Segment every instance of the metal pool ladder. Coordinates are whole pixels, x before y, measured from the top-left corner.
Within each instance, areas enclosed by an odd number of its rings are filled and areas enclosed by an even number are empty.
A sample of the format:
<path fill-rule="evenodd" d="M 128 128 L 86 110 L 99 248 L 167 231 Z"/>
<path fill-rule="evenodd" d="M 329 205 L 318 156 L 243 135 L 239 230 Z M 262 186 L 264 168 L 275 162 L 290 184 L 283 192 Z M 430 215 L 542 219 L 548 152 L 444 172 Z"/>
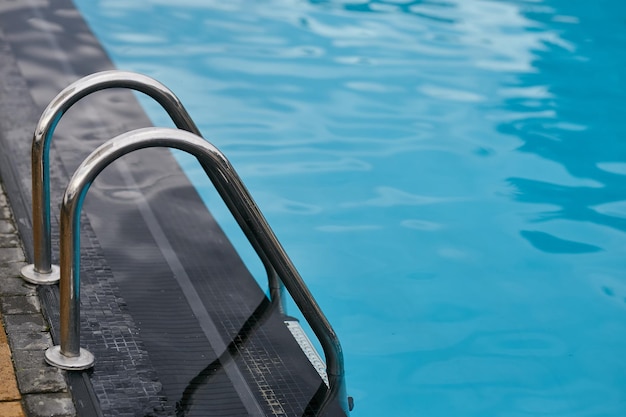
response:
<path fill-rule="evenodd" d="M 241 180 L 225 156 L 214 146 L 202 138 L 197 127 L 176 96 L 159 82 L 143 75 L 124 71 L 106 71 L 88 76 L 72 84 L 56 96 L 41 116 L 34 135 L 32 151 L 33 181 L 34 264 L 26 266 L 22 272 L 24 279 L 32 283 L 49 285 L 59 281 L 61 301 L 60 312 L 61 344 L 47 349 L 45 356 L 47 363 L 60 368 L 71 370 L 87 369 L 93 366 L 95 359 L 91 353 L 80 346 L 80 217 L 83 201 L 92 183 L 101 171 L 118 158 L 132 151 L 153 147 L 165 147 L 179 149 L 196 157 L 263 263 L 268 276 L 271 301 L 282 305 L 282 289 L 286 288 L 321 343 L 326 361 L 326 382 L 328 389 L 318 409 L 319 414 L 331 401 L 338 400 L 347 416 L 353 405 L 346 392 L 345 374 L 342 348 L 336 334 Z M 48 153 L 53 132 L 63 114 L 82 97 L 99 90 L 118 87 L 134 89 L 149 95 L 162 105 L 179 129 L 145 128 L 119 135 L 100 146 L 86 158 L 73 175 L 63 197 L 60 216 L 60 268 L 51 264 L 49 158 Z"/>
<path fill-rule="evenodd" d="M 169 115 L 177 128 L 191 132 L 201 137 L 201 133 L 177 96 L 163 84 L 152 78 L 142 74 L 127 71 L 109 70 L 88 75 L 74 82 L 57 94 L 45 109 L 36 126 L 32 142 L 31 158 L 32 172 L 32 198 L 34 263 L 24 266 L 21 270 L 22 278 L 31 284 L 46 285 L 56 284 L 59 280 L 59 267 L 52 264 L 51 257 L 50 174 L 49 151 L 54 132 L 63 115 L 75 104 L 83 98 L 98 91 L 114 88 L 125 88 L 142 92 L 157 101 Z M 278 301 L 280 309 L 284 310 L 284 302 L 282 298 L 283 286 L 266 257 L 260 257 L 267 273 L 271 300 Z"/>

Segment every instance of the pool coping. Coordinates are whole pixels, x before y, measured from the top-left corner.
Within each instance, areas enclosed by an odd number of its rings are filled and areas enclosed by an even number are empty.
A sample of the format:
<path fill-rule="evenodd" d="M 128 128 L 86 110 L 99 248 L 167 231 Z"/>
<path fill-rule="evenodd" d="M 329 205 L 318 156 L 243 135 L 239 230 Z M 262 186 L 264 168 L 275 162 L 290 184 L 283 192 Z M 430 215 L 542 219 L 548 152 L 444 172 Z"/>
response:
<path fill-rule="evenodd" d="M 4 377 L 0 379 L 0 413 L 5 417 L 44 417 L 52 415 L 59 417 L 76 417 L 76 411 L 66 380 L 66 372 L 49 366 L 44 361 L 44 350 L 52 345 L 50 330 L 42 313 L 41 304 L 37 295 L 37 287 L 29 284 L 20 278 L 20 268 L 26 264 L 22 242 L 18 234 L 13 215 L 0 178 L 0 361 Z M 3 349 L 3 338 L 7 344 L 9 349 Z"/>

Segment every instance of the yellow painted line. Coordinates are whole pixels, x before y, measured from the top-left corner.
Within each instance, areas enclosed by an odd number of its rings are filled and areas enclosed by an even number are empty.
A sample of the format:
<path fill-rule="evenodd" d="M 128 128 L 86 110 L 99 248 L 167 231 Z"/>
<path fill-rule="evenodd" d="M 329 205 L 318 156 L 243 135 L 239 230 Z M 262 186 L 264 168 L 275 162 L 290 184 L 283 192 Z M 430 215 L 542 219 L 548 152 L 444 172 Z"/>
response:
<path fill-rule="evenodd" d="M 18 388 L 10 350 L 3 325 L 1 313 L 0 315 L 0 416 L 5 417 L 25 417 L 21 402 L 21 396 Z"/>

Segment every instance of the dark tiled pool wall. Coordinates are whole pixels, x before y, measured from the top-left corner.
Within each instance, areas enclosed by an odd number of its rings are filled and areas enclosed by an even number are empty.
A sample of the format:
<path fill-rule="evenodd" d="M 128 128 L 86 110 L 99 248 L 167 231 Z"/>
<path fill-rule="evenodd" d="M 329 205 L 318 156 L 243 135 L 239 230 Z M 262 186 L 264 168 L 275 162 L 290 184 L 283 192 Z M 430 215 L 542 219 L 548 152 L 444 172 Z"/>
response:
<path fill-rule="evenodd" d="M 32 241 L 30 205 L 30 144 L 35 125 L 43 109 L 54 95 L 73 80 L 95 68 L 83 68 L 91 64 L 99 70 L 113 67 L 101 58 L 97 64 L 92 61 L 81 63 L 82 67 L 68 74 L 68 68 L 73 68 L 71 48 L 65 51 L 45 49 L 51 40 L 32 38 L 52 36 L 48 33 L 29 30 L 29 23 L 53 22 L 58 25 L 67 24 L 63 19 L 73 19 L 71 36 L 91 37 L 89 30 L 72 13 L 73 8 L 69 2 L 57 2 L 55 9 L 31 6 L 28 2 L 18 4 L 11 2 L 0 4 L 0 130 L 0 168 L 27 251 L 32 250 Z M 98 364 L 89 378 L 104 416 L 173 415 L 173 409 L 169 408 L 161 395 L 162 387 L 150 362 L 138 334 L 138 329 L 128 311 L 87 218 L 83 215 L 83 248 L 82 267 L 90 272 L 82 276 L 82 343 L 96 355 Z M 94 145 L 93 140 L 78 146 L 67 144 L 68 131 L 80 132 L 72 126 L 65 128 L 61 122 L 51 150 L 51 184 L 54 206 L 58 207 L 59 198 L 69 179 L 67 166 L 75 167 Z M 51 323 L 58 324 L 58 292 L 55 287 L 42 287 L 39 291 L 44 301 L 44 309 L 51 317 Z M 130 120 L 136 120 L 139 126 L 149 125 L 147 118 L 140 114 Z M 54 246 L 58 247 L 58 225 L 53 215 Z M 103 92 L 104 107 L 111 106 L 111 96 Z M 59 153 L 64 153 L 71 163 L 63 164 L 60 160 Z M 100 137 L 106 139 L 120 132 L 105 133 Z M 134 98 L 129 94 L 122 100 L 134 103 Z M 85 390 L 85 381 L 73 380 Z M 79 107 L 72 116 L 81 119 Z"/>

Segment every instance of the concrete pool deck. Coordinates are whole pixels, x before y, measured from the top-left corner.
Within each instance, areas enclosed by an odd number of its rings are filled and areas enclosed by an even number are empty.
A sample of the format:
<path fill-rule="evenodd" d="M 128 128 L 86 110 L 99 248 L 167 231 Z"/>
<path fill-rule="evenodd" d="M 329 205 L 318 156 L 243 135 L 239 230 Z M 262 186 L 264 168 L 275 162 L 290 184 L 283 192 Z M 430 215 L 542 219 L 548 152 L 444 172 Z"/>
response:
<path fill-rule="evenodd" d="M 42 314 L 41 307 L 35 286 L 27 284 L 19 277 L 19 270 L 26 263 L 21 241 L 17 232 L 10 207 L 0 179 L 0 417 L 41 417 L 45 416 L 74 417 L 76 413 L 71 396 L 68 391 L 64 372 L 47 365 L 43 357 L 45 349 L 52 344 L 49 328 Z"/>

